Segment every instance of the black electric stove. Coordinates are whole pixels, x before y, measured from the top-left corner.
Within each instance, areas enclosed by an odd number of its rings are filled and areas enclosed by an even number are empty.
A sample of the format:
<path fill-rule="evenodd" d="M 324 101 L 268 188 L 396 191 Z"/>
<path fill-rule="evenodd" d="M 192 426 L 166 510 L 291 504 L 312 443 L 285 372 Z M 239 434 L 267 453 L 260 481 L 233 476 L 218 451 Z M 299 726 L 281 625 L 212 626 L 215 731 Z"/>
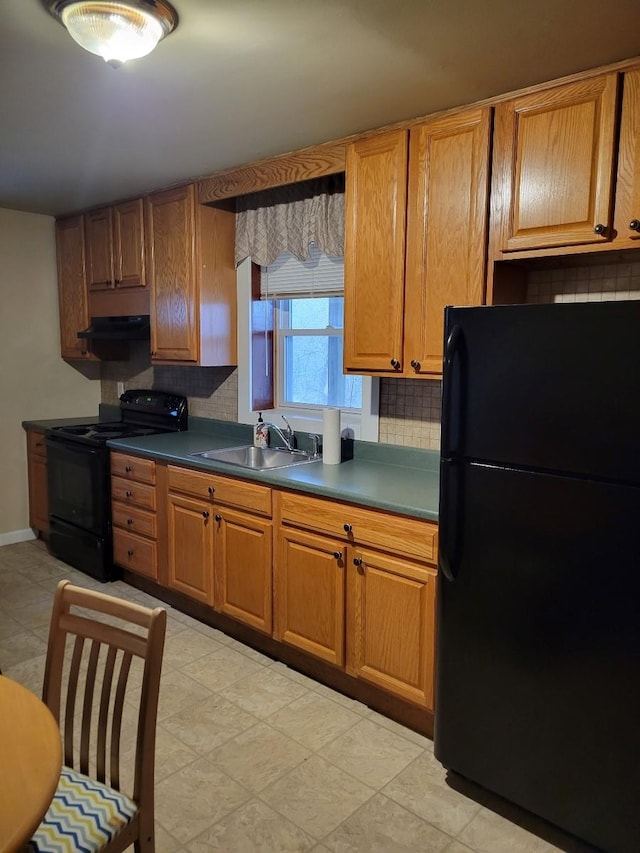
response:
<path fill-rule="evenodd" d="M 49 549 L 57 558 L 102 581 L 115 580 L 121 572 L 113 565 L 112 550 L 109 454 L 107 443 L 110 439 L 143 437 L 155 434 L 186 430 L 188 425 L 187 399 L 181 396 L 152 390 L 127 390 L 120 398 L 120 420 L 49 428 L 46 434 L 50 526 Z"/>

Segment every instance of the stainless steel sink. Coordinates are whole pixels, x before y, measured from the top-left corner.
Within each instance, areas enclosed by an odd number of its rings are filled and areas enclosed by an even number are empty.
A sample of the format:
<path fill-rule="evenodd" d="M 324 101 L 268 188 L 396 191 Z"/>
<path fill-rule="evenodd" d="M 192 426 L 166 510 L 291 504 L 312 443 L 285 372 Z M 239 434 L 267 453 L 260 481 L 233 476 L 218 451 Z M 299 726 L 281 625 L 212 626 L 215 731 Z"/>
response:
<path fill-rule="evenodd" d="M 254 470 L 270 470 L 304 464 L 319 460 L 320 457 L 315 457 L 302 451 L 295 450 L 291 451 L 284 448 L 266 448 L 247 445 L 245 446 L 233 447 L 192 453 L 191 455 Z"/>

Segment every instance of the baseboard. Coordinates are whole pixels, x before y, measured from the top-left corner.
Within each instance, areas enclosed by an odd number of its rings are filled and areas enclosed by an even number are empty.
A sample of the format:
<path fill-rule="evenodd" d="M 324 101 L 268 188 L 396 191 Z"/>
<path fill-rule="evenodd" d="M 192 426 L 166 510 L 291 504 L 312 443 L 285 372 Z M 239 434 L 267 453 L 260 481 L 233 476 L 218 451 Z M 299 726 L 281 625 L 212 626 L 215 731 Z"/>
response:
<path fill-rule="evenodd" d="M 0 533 L 0 547 L 6 545 L 14 544 L 35 539 L 36 537 L 32 529 L 30 528 L 14 531 L 6 533 Z"/>

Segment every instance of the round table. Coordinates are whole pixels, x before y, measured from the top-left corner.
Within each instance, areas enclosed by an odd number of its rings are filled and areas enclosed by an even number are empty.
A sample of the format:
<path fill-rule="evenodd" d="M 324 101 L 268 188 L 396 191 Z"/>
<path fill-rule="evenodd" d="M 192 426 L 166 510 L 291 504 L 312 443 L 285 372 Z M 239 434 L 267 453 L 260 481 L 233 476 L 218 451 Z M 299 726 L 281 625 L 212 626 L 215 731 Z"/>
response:
<path fill-rule="evenodd" d="M 28 841 L 44 816 L 56 790 L 62 765 L 61 739 L 58 725 L 46 705 L 30 691 L 5 676 L 0 676 L 0 853 L 16 850 Z"/>

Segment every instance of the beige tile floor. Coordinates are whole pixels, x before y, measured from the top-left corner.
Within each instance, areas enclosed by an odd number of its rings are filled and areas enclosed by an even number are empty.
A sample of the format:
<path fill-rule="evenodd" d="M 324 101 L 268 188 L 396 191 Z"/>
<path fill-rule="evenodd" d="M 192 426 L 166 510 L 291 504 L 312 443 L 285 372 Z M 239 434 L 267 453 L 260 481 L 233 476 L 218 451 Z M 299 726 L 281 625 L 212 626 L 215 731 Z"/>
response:
<path fill-rule="evenodd" d="M 291 851 L 398 853 L 409 850 L 430 853 L 543 853 L 556 850 L 589 853 L 592 849 L 460 779 L 449 779 L 434 757 L 431 741 L 169 607 L 169 613 L 157 731 L 157 853 L 204 853 L 208 851 L 280 853 Z M 105 587 L 49 556 L 41 541 L 0 547 L 0 666 L 4 673 L 40 694 L 53 589 L 62 577 L 150 605 L 157 601 L 120 581 Z"/>

